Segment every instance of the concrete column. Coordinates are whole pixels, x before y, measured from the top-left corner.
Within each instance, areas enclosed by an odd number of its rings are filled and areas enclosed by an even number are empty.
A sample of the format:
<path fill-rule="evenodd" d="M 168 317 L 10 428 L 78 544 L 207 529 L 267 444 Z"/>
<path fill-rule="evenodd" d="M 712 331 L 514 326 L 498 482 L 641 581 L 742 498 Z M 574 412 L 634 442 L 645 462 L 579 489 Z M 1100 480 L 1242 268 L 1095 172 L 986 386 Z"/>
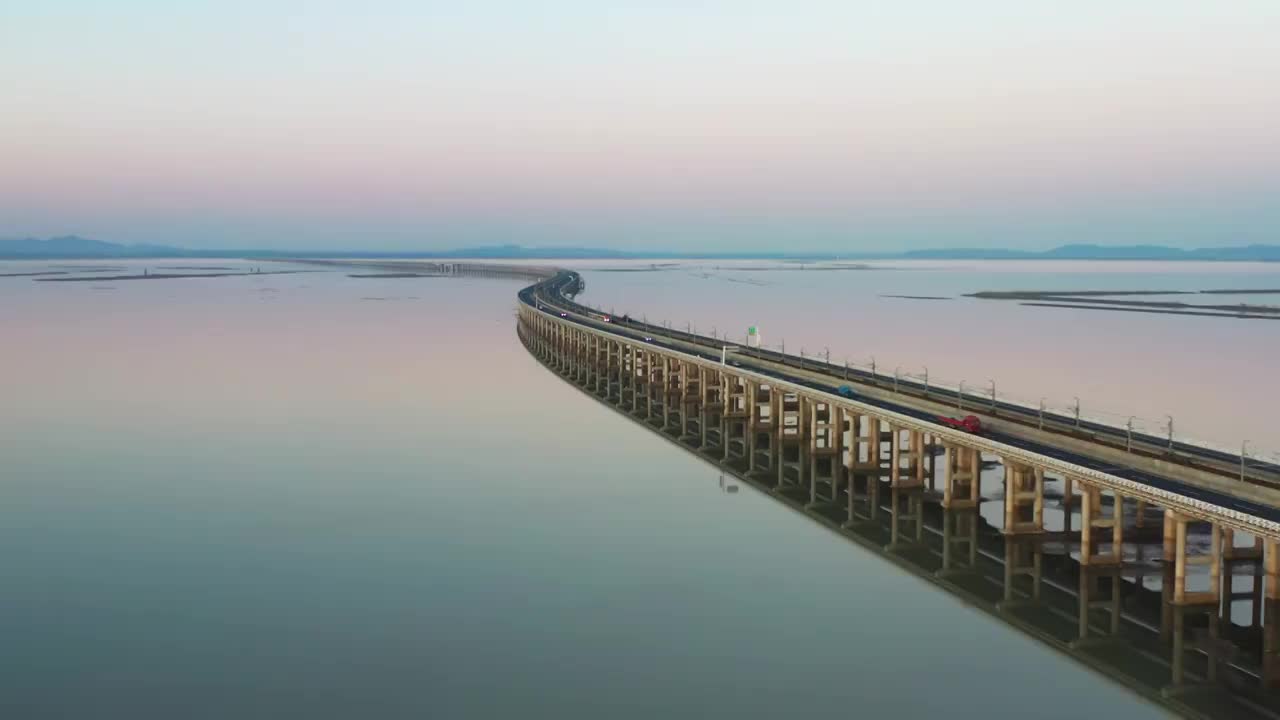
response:
<path fill-rule="evenodd" d="M 1003 458 L 1005 482 L 1005 511 L 1003 532 L 1006 534 L 1043 533 L 1043 469 L 1023 465 L 1009 458 Z"/>
<path fill-rule="evenodd" d="M 913 487 L 923 487 L 925 483 L 925 459 L 926 447 L 924 433 L 918 430 L 910 430 L 909 435 L 909 466 Z"/>
<path fill-rule="evenodd" d="M 901 429 L 890 423 L 888 426 L 890 436 L 889 447 L 888 470 L 888 480 L 891 487 L 899 487 L 901 483 L 901 476 L 902 472 L 901 463 L 902 457 L 901 436 L 902 434 Z"/>
<path fill-rule="evenodd" d="M 845 449 L 846 413 L 844 409 L 838 406 L 832 406 L 831 410 L 834 415 L 834 425 L 832 429 L 833 451 L 831 459 L 831 502 L 837 502 L 840 487 L 847 482 L 847 468 L 844 457 Z"/>
<path fill-rule="evenodd" d="M 679 431 L 676 437 L 683 438 L 688 434 L 688 397 L 690 390 L 689 364 L 681 360 L 682 361 L 678 361 L 679 371 L 679 401 L 678 414 L 680 425 Z"/>
<path fill-rule="evenodd" d="M 711 411 L 711 387 L 710 376 L 712 372 L 709 368 L 698 367 L 699 381 L 698 385 L 699 399 L 699 451 L 705 451 L 708 446 L 708 428 Z"/>
<path fill-rule="evenodd" d="M 815 506 L 817 502 L 817 472 L 819 433 L 819 403 L 814 402 L 810 404 L 808 415 L 804 420 L 809 426 L 809 456 L 810 460 L 809 473 L 809 506 Z M 830 410 L 829 403 L 826 407 L 829 414 Z M 822 432 L 826 432 L 825 427 Z"/>
<path fill-rule="evenodd" d="M 784 394 L 779 388 L 770 385 L 769 405 L 770 425 L 770 467 L 778 477 L 775 481 L 775 486 L 780 484 L 783 452 L 781 438 L 784 421 L 782 410 Z"/>
<path fill-rule="evenodd" d="M 1073 510 L 1074 500 L 1074 482 L 1072 477 L 1068 475 L 1064 477 L 1063 481 L 1064 485 L 1064 494 L 1062 502 L 1062 507 L 1064 516 L 1063 521 L 1063 529 L 1066 534 L 1070 535 L 1074 529 L 1074 514 Z"/>
<path fill-rule="evenodd" d="M 945 463 L 947 474 L 944 490 L 943 506 L 956 508 L 965 507 L 976 507 L 980 501 L 981 455 L 976 449 L 944 442 Z"/>
<path fill-rule="evenodd" d="M 722 462 L 728 462 L 731 457 L 731 445 L 732 441 L 731 430 L 735 422 L 732 418 L 736 412 L 735 401 L 735 394 L 731 391 L 731 387 L 735 386 L 738 380 L 724 372 L 720 372 L 721 384 L 724 407 L 721 414 L 721 428 Z"/>
<path fill-rule="evenodd" d="M 830 403 L 810 402 L 812 420 L 809 430 L 808 446 L 811 504 L 819 501 L 836 502 L 845 467 L 844 450 L 844 408 Z M 825 498 L 820 497 L 819 490 L 821 485 L 826 485 L 827 493 Z"/>
<path fill-rule="evenodd" d="M 666 357 L 666 380 L 664 384 L 664 411 L 662 428 L 665 432 L 674 424 L 678 424 L 684 419 L 683 410 L 683 396 L 684 380 L 683 373 L 684 363 L 680 359 L 672 357 Z M 683 428 L 675 434 L 678 438 L 683 435 Z"/>
<path fill-rule="evenodd" d="M 936 450 L 936 439 L 933 433 L 929 433 L 927 444 L 927 470 L 928 488 L 930 492 L 936 492 L 936 461 L 937 457 Z"/>
<path fill-rule="evenodd" d="M 778 391 L 773 394 L 777 399 L 776 405 L 778 412 L 774 424 L 774 441 L 773 464 L 776 473 L 775 488 L 781 487 L 785 480 L 785 463 L 787 423 L 793 416 L 786 410 L 786 393 Z"/>
<path fill-rule="evenodd" d="M 630 392 L 630 405 L 631 413 L 635 414 L 638 409 L 638 392 L 640 367 L 642 363 L 643 359 L 635 346 L 628 346 L 629 358 L 628 385 Z"/>
<path fill-rule="evenodd" d="M 1123 497 L 1115 494 L 1112 514 L 1108 517 L 1103 515 L 1100 489 L 1095 486 L 1082 484 L 1080 497 L 1082 508 L 1082 528 L 1080 552 L 1080 564 L 1085 565 L 1107 565 L 1122 563 L 1123 515 Z M 1110 529 L 1111 550 L 1107 553 L 1096 552 L 1096 544 L 1102 540 L 1101 534 L 1097 531 Z"/>
<path fill-rule="evenodd" d="M 1211 543 L 1208 555 L 1189 556 L 1187 550 L 1187 526 L 1190 521 L 1187 517 L 1179 515 L 1175 519 L 1175 563 L 1173 601 L 1174 605 L 1212 605 L 1216 610 L 1220 601 L 1219 597 L 1221 581 L 1221 535 L 1220 530 L 1216 525 L 1210 524 Z M 1188 592 L 1186 588 L 1187 569 L 1188 565 L 1209 565 L 1209 590 L 1202 592 Z"/>
<path fill-rule="evenodd" d="M 1280 687 L 1280 542 L 1269 538 L 1264 541 L 1263 558 L 1263 565 L 1265 581 L 1264 594 L 1264 608 L 1262 630 L 1262 685 L 1265 690 Z"/>

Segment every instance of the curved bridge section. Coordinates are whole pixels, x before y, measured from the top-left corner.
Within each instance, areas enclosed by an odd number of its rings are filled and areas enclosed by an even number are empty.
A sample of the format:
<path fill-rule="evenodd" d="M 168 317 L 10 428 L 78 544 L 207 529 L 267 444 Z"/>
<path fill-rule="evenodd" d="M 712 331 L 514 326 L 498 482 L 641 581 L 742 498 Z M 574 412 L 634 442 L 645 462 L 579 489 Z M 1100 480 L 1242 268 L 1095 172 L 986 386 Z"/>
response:
<path fill-rule="evenodd" d="M 1164 702 L 1191 685 L 1220 688 L 1223 673 L 1270 705 L 1268 689 L 1280 679 L 1280 494 L 1263 478 L 1228 478 L 1209 456 L 1191 463 L 1116 446 L 1105 437 L 1086 437 L 991 413 L 982 414 L 983 434 L 971 434 L 940 421 L 950 406 L 925 397 L 911 398 L 823 368 L 752 352 L 744 347 L 603 315 L 570 299 L 583 285 L 577 273 L 564 271 L 521 291 L 518 331 L 526 347 L 545 365 L 589 394 L 729 473 L 771 494 L 848 537 L 880 550 L 974 602 L 998 587 L 991 610 L 1093 665 L 1100 664 L 1088 651 L 1099 640 L 1123 638 L 1157 660 L 1170 681 L 1153 690 Z M 1205 647 L 1187 645 L 1188 627 L 1203 627 L 1210 637 Z M 1064 571 L 1056 580 L 1045 576 L 1046 549 Z M 1002 513 L 982 512 L 984 494 L 1003 503 Z M 1017 607 L 1031 607 L 1035 621 L 1009 616 Z M 1223 715 L 1175 703 L 1179 711 L 1201 716 Z M 1129 672 L 1102 662 L 1107 674 L 1123 677 Z M 1073 617 L 1070 629 L 1054 623 L 1064 612 Z M 984 558 L 999 569 L 1000 579 L 983 570 Z M 1247 576 L 1249 589 L 1243 593 L 1235 575 Z M 1238 704 L 1223 716 L 1240 717 Z M 1046 523 L 1046 504 L 1056 519 Z"/>

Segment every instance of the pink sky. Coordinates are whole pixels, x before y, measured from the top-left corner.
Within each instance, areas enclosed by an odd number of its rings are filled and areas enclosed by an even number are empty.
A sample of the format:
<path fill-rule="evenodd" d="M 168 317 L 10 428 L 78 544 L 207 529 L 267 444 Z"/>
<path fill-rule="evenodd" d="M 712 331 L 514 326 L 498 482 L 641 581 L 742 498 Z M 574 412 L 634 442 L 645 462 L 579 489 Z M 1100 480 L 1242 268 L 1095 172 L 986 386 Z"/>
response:
<path fill-rule="evenodd" d="M 481 3 L 467 11 L 436 4 L 386 4 L 359 11 L 319 5 L 222 6 L 195 11 L 137 0 L 107 9 L 63 1 L 19 11 L 0 27 L 0 74 L 15 101 L 0 118 L 0 236 L 75 232 L 106 239 L 208 246 L 431 248 L 482 240 L 723 250 L 780 247 L 779 225 L 810 238 L 808 250 L 864 250 L 973 244 L 1037 247 L 1069 241 L 1223 245 L 1277 240 L 1280 214 L 1272 200 L 1280 189 L 1280 12 L 1272 2 L 1078 4 L 1052 12 L 994 0 L 964 5 L 918 1 L 875 11 L 838 3 L 705 2 L 690 8 L 631 9 L 563 0 L 533 10 L 521 4 Z"/>

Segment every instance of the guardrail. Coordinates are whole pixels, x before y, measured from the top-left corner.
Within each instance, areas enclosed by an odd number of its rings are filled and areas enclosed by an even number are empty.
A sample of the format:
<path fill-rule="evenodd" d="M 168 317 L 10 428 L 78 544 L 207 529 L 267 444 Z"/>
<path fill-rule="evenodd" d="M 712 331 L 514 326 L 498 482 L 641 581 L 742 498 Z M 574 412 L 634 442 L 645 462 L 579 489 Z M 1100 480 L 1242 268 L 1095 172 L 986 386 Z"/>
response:
<path fill-rule="evenodd" d="M 874 364 L 831 363 L 828 351 L 817 357 L 801 352 L 800 356 L 787 353 L 784 348 L 755 347 L 724 337 L 701 335 L 690 324 L 683 331 L 666 322 L 661 324 L 650 323 L 646 316 L 638 320 L 627 315 L 617 316 L 598 308 L 578 303 L 575 296 L 586 286 L 579 273 L 564 271 L 545 284 L 556 295 L 545 299 L 548 303 L 561 302 L 580 312 L 609 316 L 614 323 L 692 343 L 713 347 L 718 354 L 725 345 L 746 356 L 783 363 L 803 369 L 864 383 L 910 396 L 955 403 L 958 411 L 970 410 L 1073 434 L 1092 434 L 1096 440 L 1134 452 L 1204 469 L 1226 476 L 1229 467 L 1240 480 L 1270 487 L 1280 486 L 1280 453 L 1250 452 L 1247 442 L 1237 451 L 1175 435 L 1174 418 L 1167 418 L 1163 433 L 1154 432 L 1132 415 L 1125 424 L 1112 424 L 1097 416 L 1083 413 L 1078 400 L 1064 412 L 1043 402 L 1032 405 L 996 393 L 995 381 L 988 381 L 990 389 L 986 394 L 967 390 L 963 381 L 952 384 L 929 377 L 927 369 L 922 375 L 903 374 L 899 369 L 886 374 Z"/>

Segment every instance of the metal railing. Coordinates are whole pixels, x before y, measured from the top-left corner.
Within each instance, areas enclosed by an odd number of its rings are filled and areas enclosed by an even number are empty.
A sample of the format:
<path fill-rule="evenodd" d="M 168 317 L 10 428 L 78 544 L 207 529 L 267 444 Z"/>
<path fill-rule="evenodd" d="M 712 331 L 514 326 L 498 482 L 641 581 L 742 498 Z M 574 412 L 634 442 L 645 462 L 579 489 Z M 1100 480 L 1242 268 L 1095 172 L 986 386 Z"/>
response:
<path fill-rule="evenodd" d="M 570 296 L 566 299 L 585 310 L 609 316 L 612 320 L 687 342 L 713 345 L 717 353 L 727 346 L 746 356 L 782 362 L 804 369 L 871 385 L 897 393 L 952 404 L 958 412 L 971 412 L 1035 423 L 1040 427 L 1098 436 L 1131 452 L 1159 453 L 1167 459 L 1189 461 L 1213 461 L 1221 465 L 1236 465 L 1241 481 L 1258 474 L 1280 475 L 1280 451 L 1263 448 L 1246 439 L 1234 448 L 1189 436 L 1180 430 L 1173 416 L 1154 419 L 1086 407 L 1077 396 L 1069 403 L 1051 402 L 1044 398 L 1032 400 L 1002 391 L 993 377 L 979 383 L 937 377 L 923 364 L 918 372 L 904 372 L 900 365 L 890 370 L 878 364 L 873 356 L 861 363 L 844 359 L 832 363 L 829 347 L 813 353 L 802 347 L 789 354 L 784 340 L 773 346 L 751 347 L 745 334 L 740 342 L 712 327 L 711 335 L 700 334 L 691 322 L 682 323 L 683 330 L 668 321 L 653 323 L 644 315 L 639 319 L 579 303 Z M 1266 479 L 1268 485 L 1276 480 Z"/>

